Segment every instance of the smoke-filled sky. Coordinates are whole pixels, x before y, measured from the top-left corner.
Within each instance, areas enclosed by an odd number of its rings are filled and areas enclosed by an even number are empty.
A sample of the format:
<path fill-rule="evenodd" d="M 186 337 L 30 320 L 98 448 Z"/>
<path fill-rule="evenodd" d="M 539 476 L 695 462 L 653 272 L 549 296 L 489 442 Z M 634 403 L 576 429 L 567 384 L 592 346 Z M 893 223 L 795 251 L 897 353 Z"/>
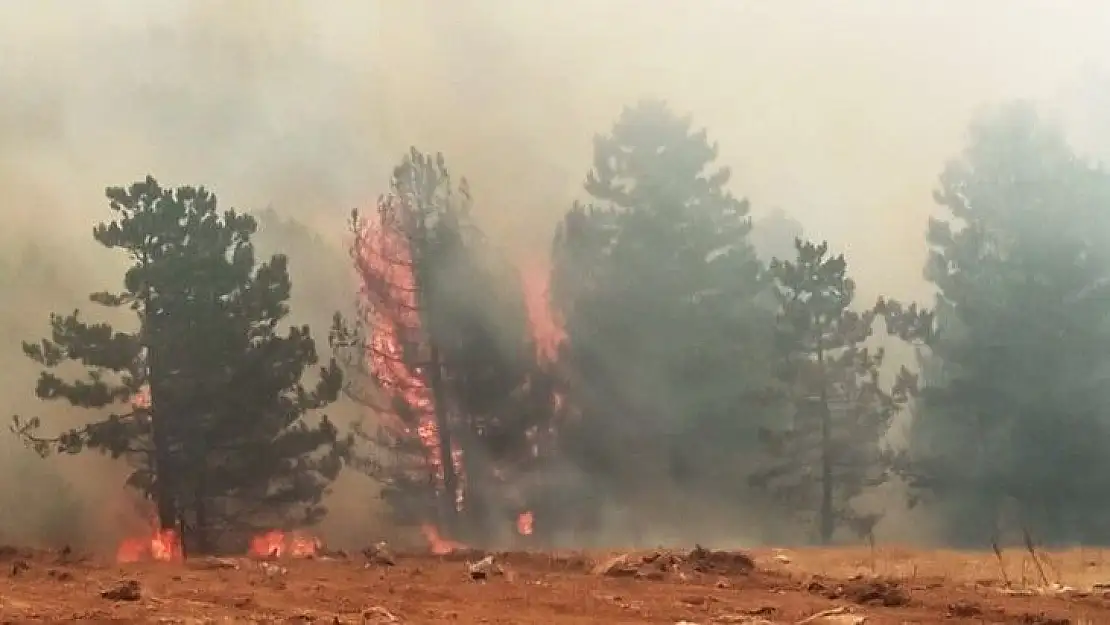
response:
<path fill-rule="evenodd" d="M 1035 98 L 1058 112 L 1080 133 L 1101 133 L 1101 149 L 1109 143 L 1110 4 L 1097 1 L 900 2 L 857 0 L 798 2 L 579 0 L 545 3 L 510 0 L 297 1 L 281 0 L 90 0 L 84 2 L 0 0 L 0 170 L 5 214 L 17 217 L 9 237 L 44 236 L 42 214 L 67 233 L 86 238 L 90 221 L 105 214 L 101 188 L 153 173 L 167 183 L 206 183 L 229 201 L 248 208 L 271 204 L 339 237 L 349 208 L 369 202 L 385 185 L 389 167 L 409 144 L 446 152 L 457 173 L 469 175 L 491 232 L 518 251 L 546 250 L 552 225 L 578 190 L 589 161 L 590 137 L 613 121 L 622 105 L 644 95 L 662 96 L 709 128 L 734 172 L 735 191 L 752 199 L 756 212 L 778 205 L 849 253 L 866 293 L 884 291 L 905 297 L 919 295 L 923 224 L 931 207 L 930 190 L 944 160 L 959 150 L 965 125 L 979 108 L 1013 97 Z"/>
<path fill-rule="evenodd" d="M 756 214 L 779 206 L 848 255 L 864 296 L 925 297 L 923 234 L 935 180 L 945 160 L 960 151 L 967 124 L 980 109 L 1015 98 L 1034 98 L 1065 122 L 1079 146 L 1110 157 L 1110 3 L 1094 0 L 937 2 L 877 0 L 750 1 L 734 0 L 563 0 L 555 3 L 520 0 L 0 0 L 0 200 L 6 220 L 0 240 L 0 258 L 31 240 L 59 253 L 69 283 L 90 283 L 64 302 L 25 302 L 45 324 L 46 307 L 65 309 L 90 291 L 118 284 L 118 264 L 89 240 L 90 225 L 108 215 L 102 189 L 153 174 L 166 184 L 204 184 L 241 209 L 272 205 L 339 242 L 351 207 L 368 204 L 385 189 L 390 168 L 410 145 L 445 153 L 456 172 L 468 176 L 490 234 L 526 262 L 543 260 L 554 225 L 578 193 L 590 161 L 591 137 L 606 130 L 623 106 L 643 96 L 662 96 L 709 130 L 734 173 L 735 192 L 751 199 Z M 20 406 L 31 398 L 23 378 L 0 386 Z M 15 340 L 1 348 L 0 364 L 20 359 Z M 349 302 L 320 303 L 331 310 Z"/>

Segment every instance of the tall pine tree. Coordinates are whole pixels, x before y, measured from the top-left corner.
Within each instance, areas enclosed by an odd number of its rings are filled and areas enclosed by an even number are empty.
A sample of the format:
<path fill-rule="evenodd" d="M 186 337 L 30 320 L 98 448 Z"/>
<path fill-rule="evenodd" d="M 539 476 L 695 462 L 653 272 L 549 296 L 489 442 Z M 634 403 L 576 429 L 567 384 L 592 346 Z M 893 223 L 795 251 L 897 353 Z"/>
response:
<path fill-rule="evenodd" d="M 327 418 L 313 423 L 304 416 L 336 400 L 342 377 L 334 363 L 320 369 L 316 388 L 305 388 L 300 379 L 318 358 L 308 326 L 280 331 L 291 289 L 285 256 L 276 255 L 263 264 L 256 263 L 251 241 L 256 220 L 235 210 L 219 211 L 216 197 L 202 187 L 163 188 L 152 176 L 131 185 L 106 190 L 113 219 L 94 228 L 94 239 L 104 247 L 124 252 L 130 262 L 121 291 L 93 293 L 91 300 L 98 305 L 133 312 L 136 323 L 132 332 L 85 321 L 79 311 L 51 316 L 51 337 L 24 345 L 25 354 L 44 367 L 35 390 L 39 398 L 93 410 L 110 409 L 110 415 L 52 437 L 38 435 L 39 418 L 16 419 L 15 431 L 42 453 L 95 450 L 127 459 L 136 468 L 127 483 L 155 500 L 160 528 L 182 531 L 186 549 L 242 548 L 250 534 L 267 527 L 310 524 L 322 516 L 321 498 L 339 470 L 345 445 Z M 65 370 L 85 372 L 71 381 L 62 376 Z"/>
<path fill-rule="evenodd" d="M 1041 119 L 1031 106 L 1019 102 L 973 123 L 967 149 L 944 169 L 935 198 L 948 214 L 930 223 L 927 239 L 931 251 L 926 276 L 937 288 L 939 317 L 923 342 L 930 369 L 910 435 L 904 469 L 917 495 L 929 495 L 948 521 L 948 540 L 961 545 L 983 545 L 1002 529 L 1017 531 L 1019 523 L 1045 540 L 1106 542 L 1110 535 L 1101 519 L 1108 511 L 1103 499 L 1092 495 L 1109 487 L 1105 448 L 1110 444 L 1108 315 L 1110 311 L 1110 249 L 1105 244 L 1110 203 L 1110 175 L 1075 155 L 1059 129 Z"/>
<path fill-rule="evenodd" d="M 734 474 L 746 440 L 753 439 L 759 410 L 753 403 L 754 393 L 766 384 L 766 314 L 756 303 L 764 286 L 760 265 L 749 242 L 748 204 L 727 191 L 730 171 L 715 164 L 718 150 L 703 130 L 693 129 L 691 120 L 674 114 L 662 101 L 646 100 L 624 110 L 608 135 L 595 138 L 594 165 L 584 186 L 592 201 L 569 212 L 555 238 L 552 284 L 555 309 L 564 320 L 568 340 L 562 361 L 572 377 L 570 399 L 582 415 L 565 432 L 563 444 L 590 477 L 582 512 L 588 517 L 600 497 L 633 506 L 649 505 L 667 491 L 740 499 Z"/>
<path fill-rule="evenodd" d="M 765 432 L 772 460 L 751 475 L 751 483 L 774 492 L 785 504 L 804 519 L 813 520 L 816 537 L 824 544 L 830 543 L 837 528 L 850 527 L 867 536 L 878 517 L 853 508 L 853 499 L 889 478 L 889 466 L 883 440 L 895 415 L 908 401 L 917 380 L 904 368 L 889 390 L 879 382 L 885 351 L 863 345 L 871 335 L 876 311 L 854 311 L 855 283 L 849 276 L 844 255 L 830 256 L 827 243 L 818 244 L 797 239 L 795 260 L 774 260 L 770 267 L 780 308 L 777 327 L 777 342 L 781 359 L 779 376 L 788 406 L 784 426 Z"/>

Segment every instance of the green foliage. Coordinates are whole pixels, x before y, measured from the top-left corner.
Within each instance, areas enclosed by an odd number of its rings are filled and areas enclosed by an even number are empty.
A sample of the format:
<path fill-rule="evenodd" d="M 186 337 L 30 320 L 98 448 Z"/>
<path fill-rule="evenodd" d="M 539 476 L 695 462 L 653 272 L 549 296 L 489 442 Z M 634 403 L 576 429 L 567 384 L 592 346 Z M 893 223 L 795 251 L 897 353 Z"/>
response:
<path fill-rule="evenodd" d="M 907 403 L 917 381 L 904 367 L 889 391 L 879 380 L 885 354 L 882 349 L 870 349 L 863 344 L 871 335 L 876 311 L 854 312 L 855 284 L 848 274 L 844 255 L 829 256 L 827 243 L 816 244 L 797 239 L 795 261 L 773 260 L 770 269 L 779 305 L 777 343 L 781 366 L 779 376 L 789 408 L 784 426 L 764 432 L 772 460 L 749 476 L 752 483 L 775 493 L 791 509 L 816 522 L 817 535 L 824 544 L 830 542 L 836 529 L 843 526 L 856 530 L 862 536 L 868 535 L 879 516 L 863 514 L 853 508 L 853 500 L 867 489 L 886 482 L 889 468 L 883 440 L 895 415 Z"/>
<path fill-rule="evenodd" d="M 1110 541 L 1101 519 L 1109 510 L 1101 498 L 1091 495 L 1110 487 L 1105 450 L 1110 441 L 1107 407 L 1107 321 L 1110 310 L 1110 249 L 1106 245 L 1110 176 L 1075 155 L 1058 129 L 1040 120 L 1030 106 L 1018 103 L 974 123 L 966 151 L 944 169 L 935 198 L 949 215 L 930 222 L 927 240 L 931 250 L 926 275 L 939 291 L 937 325 L 924 341 L 930 375 L 913 426 L 903 471 L 920 492 L 942 503 L 953 521 L 948 538 L 958 544 L 985 544 L 995 533 L 1006 509 L 1015 512 L 1017 520 L 1048 541 Z"/>
<path fill-rule="evenodd" d="M 703 130 L 694 130 L 690 119 L 677 116 L 661 101 L 645 101 L 623 111 L 609 135 L 594 139 L 594 167 L 584 185 L 594 201 L 590 206 L 575 206 L 564 219 L 554 241 L 552 285 L 554 307 L 565 322 L 568 344 L 562 359 L 571 379 L 571 402 L 582 415 L 566 433 L 571 454 L 607 496 L 636 496 L 670 483 L 695 491 L 734 489 L 737 466 L 743 463 L 744 432 L 754 433 L 762 409 L 756 395 L 766 385 L 769 315 L 758 306 L 757 297 L 765 288 L 760 265 L 749 243 L 748 203 L 728 192 L 729 169 L 714 165 L 718 150 Z"/>
<path fill-rule="evenodd" d="M 319 500 L 339 469 L 345 445 L 327 419 L 310 426 L 303 418 L 306 412 L 323 408 L 336 399 L 343 377 L 334 362 L 321 369 L 317 386 L 307 390 L 299 380 L 318 357 L 307 325 L 279 333 L 292 287 L 283 255 L 257 265 L 251 240 L 257 226 L 253 217 L 231 210 L 219 212 L 216 197 L 202 187 L 162 188 L 152 177 L 128 186 L 107 189 L 114 220 L 96 226 L 93 236 L 102 246 L 124 252 L 130 261 L 121 291 L 95 293 L 89 298 L 97 305 L 133 311 L 139 330 L 126 333 L 104 323 L 87 323 L 78 312 L 51 316 L 51 337 L 23 345 L 26 355 L 43 367 L 35 393 L 44 401 L 61 400 L 77 408 L 107 410 L 109 415 L 49 439 L 38 436 L 39 419 L 16 419 L 15 431 L 40 452 L 78 453 L 88 448 L 128 459 L 136 469 L 127 482 L 156 500 L 162 527 L 183 527 L 188 546 L 207 549 L 218 532 L 229 540 L 260 527 L 315 521 L 324 513 Z M 149 388 L 150 405 L 126 405 L 142 388 Z M 84 376 L 66 380 L 59 371 L 63 365 L 84 370 Z"/>

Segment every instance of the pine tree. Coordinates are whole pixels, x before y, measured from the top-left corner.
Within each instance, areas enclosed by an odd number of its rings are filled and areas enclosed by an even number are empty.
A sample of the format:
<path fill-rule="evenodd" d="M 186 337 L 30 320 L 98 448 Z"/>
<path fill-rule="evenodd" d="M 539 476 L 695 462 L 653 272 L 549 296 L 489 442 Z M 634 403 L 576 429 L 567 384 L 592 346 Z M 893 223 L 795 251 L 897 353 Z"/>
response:
<path fill-rule="evenodd" d="M 497 523 L 501 487 L 495 475 L 514 474 L 519 464 L 529 462 L 530 436 L 544 415 L 522 409 L 527 383 L 536 363 L 518 276 L 509 263 L 496 256 L 469 216 L 470 199 L 465 180 L 455 190 L 442 155 L 427 156 L 413 149 L 395 170 L 389 195 L 380 199 L 377 215 L 352 214 L 353 253 L 361 286 L 359 317 L 354 324 L 337 318 L 333 338 L 350 373 L 350 393 L 381 415 L 376 427 L 360 429 L 360 437 L 371 444 L 371 452 L 363 458 L 362 467 L 385 484 L 384 495 L 402 523 L 432 523 L 448 535 L 480 542 L 488 540 Z"/>
<path fill-rule="evenodd" d="M 927 239 L 931 252 L 925 275 L 938 289 L 936 328 L 921 341 L 934 368 L 911 428 L 904 469 L 918 496 L 929 496 L 951 521 L 948 538 L 960 545 L 983 545 L 996 533 L 1005 509 L 1015 512 L 1017 520 L 1045 540 L 1110 541 L 1110 535 L 1099 520 L 1107 511 L 1101 498 L 1090 495 L 1108 488 L 1105 450 L 1110 436 L 1107 407 L 1107 315 L 1110 310 L 1110 252 L 1104 242 L 1108 229 L 1106 207 L 1110 205 L 1110 175 L 1075 155 L 1058 128 L 1040 119 L 1033 107 L 1018 102 L 973 123 L 967 148 L 943 170 L 935 197 L 948 215 L 930 222 Z"/>
<path fill-rule="evenodd" d="M 308 326 L 279 331 L 291 292 L 285 256 L 275 255 L 268 263 L 256 264 L 251 239 L 257 227 L 253 218 L 233 210 L 219 211 L 216 197 L 201 186 L 166 189 L 149 177 L 132 185 L 107 189 L 113 220 L 95 226 L 94 239 L 104 247 L 124 251 L 130 261 L 122 291 L 93 293 L 90 300 L 101 306 L 135 314 L 135 331 L 117 330 L 107 323 L 90 323 L 78 312 L 51 315 L 51 337 L 24 345 L 25 354 L 44 367 L 35 390 L 41 400 L 66 402 L 80 408 L 111 411 L 108 416 L 50 438 L 38 435 L 39 418 L 16 419 L 14 430 L 41 453 L 95 450 L 128 460 L 136 468 L 127 483 L 155 500 L 160 528 L 181 530 L 187 550 L 246 545 L 247 533 L 277 525 L 313 523 L 325 512 L 319 501 L 339 470 L 345 445 L 327 418 L 310 425 L 305 413 L 322 408 L 337 398 L 342 377 L 334 362 L 320 369 L 318 384 L 309 391 L 300 380 L 318 359 Z M 55 371 L 65 365 L 83 368 L 86 375 L 68 381 Z"/>
<path fill-rule="evenodd" d="M 564 433 L 565 445 L 587 474 L 598 477 L 586 490 L 601 491 L 601 497 L 653 498 L 671 486 L 695 496 L 702 494 L 736 500 L 735 470 L 758 420 L 752 394 L 765 384 L 763 329 L 769 316 L 758 308 L 757 297 L 764 288 L 760 265 L 749 242 L 748 204 L 728 192 L 729 170 L 715 164 L 718 150 L 703 130 L 694 130 L 690 119 L 676 116 L 663 102 L 647 100 L 624 110 L 609 135 L 595 138 L 593 167 L 584 184 L 592 204 L 575 206 L 566 217 L 554 241 L 552 286 L 556 310 L 564 320 L 568 341 L 562 361 L 570 377 L 570 401 L 582 415 Z"/>
<path fill-rule="evenodd" d="M 777 336 L 781 359 L 780 377 L 789 405 L 785 426 L 765 432 L 773 460 L 750 476 L 753 484 L 771 490 L 796 512 L 816 519 L 818 540 L 827 545 L 838 527 L 848 526 L 868 535 L 878 515 L 864 515 L 853 509 L 852 500 L 869 488 L 885 482 L 889 475 L 887 458 L 882 441 L 894 416 L 906 403 L 917 382 L 904 368 L 889 392 L 879 382 L 884 359 L 883 349 L 871 350 L 863 344 L 871 335 L 876 311 L 852 311 L 855 289 L 843 255 L 830 256 L 827 243 L 816 244 L 797 239 L 795 261 L 773 260 L 770 270 L 780 305 Z"/>

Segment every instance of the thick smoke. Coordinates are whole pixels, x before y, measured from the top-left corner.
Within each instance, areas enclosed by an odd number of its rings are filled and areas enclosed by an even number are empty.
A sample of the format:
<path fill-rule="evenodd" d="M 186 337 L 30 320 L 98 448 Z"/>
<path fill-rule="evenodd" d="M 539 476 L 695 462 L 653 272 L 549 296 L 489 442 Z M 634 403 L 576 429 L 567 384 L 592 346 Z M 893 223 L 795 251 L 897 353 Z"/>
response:
<path fill-rule="evenodd" d="M 593 133 L 605 131 L 622 106 L 644 95 L 664 96 L 718 139 L 738 194 L 751 198 L 756 214 L 781 206 L 814 237 L 828 238 L 848 254 L 865 300 L 880 292 L 909 300 L 929 296 L 921 275 L 924 223 L 933 206 L 929 195 L 943 162 L 960 149 L 967 122 L 981 107 L 1014 98 L 1034 98 L 1065 119 L 1086 150 L 1110 155 L 1106 110 L 1110 57 L 1104 43 L 1110 7 L 1100 2 L 981 2 L 964 6 L 855 0 L 784 4 L 711 0 L 680 11 L 668 3 L 574 0 L 552 4 L 497 0 L 314 3 L 270 0 L 94 0 L 83 2 L 1 0 L 0 10 L 0 169 L 6 224 L 0 254 L 8 275 L 0 360 L 7 373 L 0 390 L 14 412 L 44 411 L 30 395 L 33 371 L 20 355 L 18 341 L 44 331 L 47 312 L 80 306 L 86 292 L 115 285 L 120 260 L 96 248 L 88 235 L 93 222 L 107 216 L 102 189 L 152 173 L 166 184 L 206 184 L 231 205 L 255 210 L 269 206 L 312 227 L 333 245 L 341 246 L 349 208 L 368 205 L 386 186 L 389 168 L 409 145 L 445 153 L 457 173 L 470 178 L 480 217 L 495 240 L 525 263 L 542 262 L 555 223 L 581 189 Z M 115 477 L 95 480 L 83 461 L 61 463 L 90 524 L 111 524 L 122 497 Z M 349 536 L 368 534 L 364 483 L 337 492 L 335 508 Z M 29 458 L 10 441 L 0 445 L 0 466 L 13 482 Z M 301 297 L 298 314 L 317 320 L 350 303 Z M 57 279 L 16 269 L 32 243 Z M 31 519 L 26 526 L 4 528 L 22 538 L 40 538 Z"/>

